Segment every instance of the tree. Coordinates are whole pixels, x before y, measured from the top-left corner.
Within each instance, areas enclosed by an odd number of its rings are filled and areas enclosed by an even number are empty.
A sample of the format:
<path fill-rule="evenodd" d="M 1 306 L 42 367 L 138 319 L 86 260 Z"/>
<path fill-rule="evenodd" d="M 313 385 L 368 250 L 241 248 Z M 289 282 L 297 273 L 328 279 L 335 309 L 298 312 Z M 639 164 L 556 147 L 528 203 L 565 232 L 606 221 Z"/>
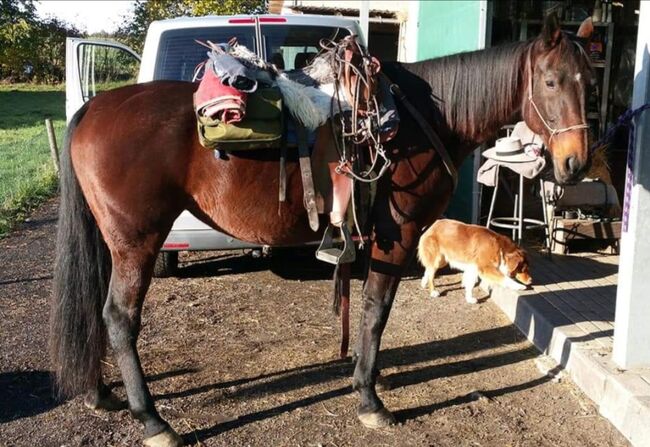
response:
<path fill-rule="evenodd" d="M 34 66 L 34 81 L 38 82 L 51 83 L 62 82 L 65 78 L 65 64 L 66 38 L 71 37 L 78 36 L 82 33 L 75 27 L 55 18 L 46 18 L 39 23 L 34 32 L 36 43 L 38 47 L 34 54 L 32 62 Z"/>
<path fill-rule="evenodd" d="M 16 22 L 22 19 L 31 22 L 36 20 L 35 6 L 33 0 L 0 0 L 0 26 Z"/>
<path fill-rule="evenodd" d="M 0 0 L 0 79 L 7 79 L 13 81 L 61 82 L 64 78 L 65 70 L 65 41 L 67 36 L 79 36 L 80 32 L 74 27 L 60 20 L 53 18 L 48 18 L 41 20 L 36 17 L 34 2 L 30 0 Z"/>
<path fill-rule="evenodd" d="M 35 14 L 35 7 L 32 0 L 0 0 L 0 78 L 21 76 L 23 70 L 23 66 L 27 62 L 26 57 L 33 49 L 32 31 L 34 26 L 37 22 Z"/>
<path fill-rule="evenodd" d="M 152 21 L 185 16 L 225 15 L 262 13 L 265 9 L 265 0 L 223 0 L 219 1 L 209 0 L 163 0 L 151 1 L 137 0 L 134 7 L 133 16 L 128 19 L 127 23 L 118 30 L 117 38 L 137 51 L 141 51 L 148 28 Z"/>

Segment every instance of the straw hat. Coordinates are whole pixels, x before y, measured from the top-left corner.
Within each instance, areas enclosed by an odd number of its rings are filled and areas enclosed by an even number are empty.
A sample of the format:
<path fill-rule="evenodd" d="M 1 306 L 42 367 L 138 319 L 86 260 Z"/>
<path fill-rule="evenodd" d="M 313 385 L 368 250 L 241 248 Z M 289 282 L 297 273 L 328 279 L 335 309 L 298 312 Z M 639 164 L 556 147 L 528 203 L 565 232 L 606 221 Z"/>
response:
<path fill-rule="evenodd" d="M 484 157 L 498 161 L 512 163 L 521 163 L 534 161 L 536 157 L 527 154 L 521 141 L 520 138 L 511 136 L 498 139 L 495 144 L 495 146 L 487 150 L 482 154 Z"/>

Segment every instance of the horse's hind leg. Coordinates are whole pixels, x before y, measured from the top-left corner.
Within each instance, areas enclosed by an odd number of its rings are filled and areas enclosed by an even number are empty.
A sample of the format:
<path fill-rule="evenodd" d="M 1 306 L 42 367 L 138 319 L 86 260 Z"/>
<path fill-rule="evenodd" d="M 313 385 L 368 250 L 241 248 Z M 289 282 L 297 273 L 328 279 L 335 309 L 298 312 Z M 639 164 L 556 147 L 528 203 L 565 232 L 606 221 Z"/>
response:
<path fill-rule="evenodd" d="M 144 247 L 136 248 L 131 247 L 127 252 L 112 250 L 113 266 L 108 295 L 103 314 L 111 344 L 124 381 L 130 410 L 133 416 L 144 424 L 145 437 L 144 444 L 151 447 L 175 447 L 183 445 L 182 440 L 160 416 L 157 411 L 146 383 L 137 350 L 136 345 L 140 328 L 141 312 L 144 298 L 150 283 L 154 261 L 157 250 L 149 250 Z"/>
<path fill-rule="evenodd" d="M 121 400 L 112 393 L 111 389 L 100 380 L 94 389 L 86 393 L 84 400 L 84 405 L 88 408 L 94 410 L 114 411 L 126 408 L 126 403 Z"/>

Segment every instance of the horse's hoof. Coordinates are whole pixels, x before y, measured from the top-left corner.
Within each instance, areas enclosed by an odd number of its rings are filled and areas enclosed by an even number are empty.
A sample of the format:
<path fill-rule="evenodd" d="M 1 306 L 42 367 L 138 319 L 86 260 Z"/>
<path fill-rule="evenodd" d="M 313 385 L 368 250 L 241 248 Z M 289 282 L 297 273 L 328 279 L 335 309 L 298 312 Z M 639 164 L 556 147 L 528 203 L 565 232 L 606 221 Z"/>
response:
<path fill-rule="evenodd" d="M 370 413 L 358 413 L 358 417 L 361 422 L 366 428 L 375 429 L 383 428 L 387 427 L 396 423 L 394 416 L 386 408 L 382 408 L 376 412 Z"/>
<path fill-rule="evenodd" d="M 182 438 L 170 427 L 168 427 L 163 431 L 154 436 L 144 439 L 143 443 L 145 447 L 180 447 L 184 445 Z"/>
<path fill-rule="evenodd" d="M 115 411 L 125 409 L 127 408 L 127 403 L 121 400 L 111 392 L 105 396 L 99 397 L 95 394 L 87 394 L 84 400 L 84 405 L 88 408 L 95 411 Z"/>
<path fill-rule="evenodd" d="M 375 389 L 380 392 L 385 391 L 387 391 L 391 389 L 391 385 L 388 379 L 382 375 L 380 374 L 376 377 L 375 384 Z"/>

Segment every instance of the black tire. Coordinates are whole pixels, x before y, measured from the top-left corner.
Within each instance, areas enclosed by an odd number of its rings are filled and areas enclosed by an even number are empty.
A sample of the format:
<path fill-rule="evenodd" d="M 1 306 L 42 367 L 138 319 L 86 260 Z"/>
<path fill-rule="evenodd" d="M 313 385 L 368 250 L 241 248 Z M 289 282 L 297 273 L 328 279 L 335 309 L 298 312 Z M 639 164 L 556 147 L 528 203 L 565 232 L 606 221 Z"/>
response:
<path fill-rule="evenodd" d="M 163 278 L 175 276 L 177 272 L 178 266 L 178 251 L 161 251 L 156 259 L 154 267 L 153 276 L 159 278 Z"/>

